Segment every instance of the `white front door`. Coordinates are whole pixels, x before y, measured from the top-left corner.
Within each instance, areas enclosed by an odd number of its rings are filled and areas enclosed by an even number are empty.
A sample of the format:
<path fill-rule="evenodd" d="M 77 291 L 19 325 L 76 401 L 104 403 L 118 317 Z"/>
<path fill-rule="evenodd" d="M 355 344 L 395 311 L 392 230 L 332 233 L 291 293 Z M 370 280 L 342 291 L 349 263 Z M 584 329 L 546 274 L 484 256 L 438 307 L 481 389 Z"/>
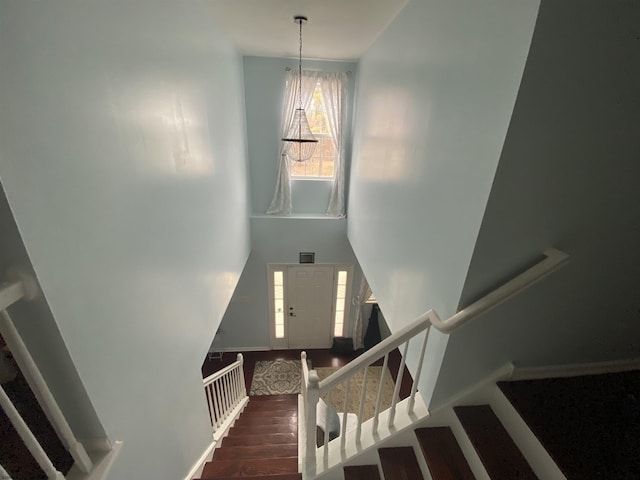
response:
<path fill-rule="evenodd" d="M 334 266 L 310 265 L 287 267 L 286 285 L 288 305 L 285 313 L 288 325 L 288 348 L 329 348 L 331 344 L 331 330 L 333 322 Z"/>

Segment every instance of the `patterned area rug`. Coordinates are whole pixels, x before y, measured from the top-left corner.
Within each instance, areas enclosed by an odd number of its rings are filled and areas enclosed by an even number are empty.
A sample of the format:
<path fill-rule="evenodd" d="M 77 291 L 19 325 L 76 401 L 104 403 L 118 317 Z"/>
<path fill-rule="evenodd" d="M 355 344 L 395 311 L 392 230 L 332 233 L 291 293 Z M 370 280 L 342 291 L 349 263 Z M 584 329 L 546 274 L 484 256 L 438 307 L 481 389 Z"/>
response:
<path fill-rule="evenodd" d="M 249 395 L 253 396 L 291 394 L 298 394 L 301 390 L 301 360 L 269 360 L 267 361 L 257 361 L 255 367 Z"/>
<path fill-rule="evenodd" d="M 379 366 L 372 366 L 368 368 L 363 415 L 362 421 L 366 421 L 374 416 L 378 390 L 383 367 Z M 364 379 L 364 372 L 359 372 L 349 380 L 349 394 L 347 412 L 358 414 Z M 333 405 L 337 412 L 344 412 L 345 384 L 342 383 L 327 395 L 322 397 L 327 403 Z M 394 382 L 387 368 L 384 378 L 380 411 L 383 411 L 391 406 L 394 388 Z M 328 367 L 320 367 L 315 369 L 317 372 L 320 380 L 322 380 L 338 370 L 338 368 Z"/>

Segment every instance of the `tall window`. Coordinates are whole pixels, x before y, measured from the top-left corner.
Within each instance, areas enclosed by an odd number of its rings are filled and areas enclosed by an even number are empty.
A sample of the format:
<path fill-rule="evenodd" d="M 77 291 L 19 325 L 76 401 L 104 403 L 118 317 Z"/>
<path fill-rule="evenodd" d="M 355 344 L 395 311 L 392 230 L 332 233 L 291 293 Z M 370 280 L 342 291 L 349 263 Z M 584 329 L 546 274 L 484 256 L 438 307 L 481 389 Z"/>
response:
<path fill-rule="evenodd" d="M 291 167 L 291 174 L 293 178 L 321 178 L 332 179 L 334 175 L 336 148 L 331 134 L 325 106 L 325 102 L 320 82 L 315 85 L 310 107 L 306 112 L 311 130 L 315 137 L 319 140 L 312 158 L 304 162 L 292 162 Z"/>
<path fill-rule="evenodd" d="M 306 114 L 312 131 L 318 138 L 319 142 L 315 150 L 315 156 L 304 162 L 291 162 L 286 154 L 291 145 L 282 141 L 279 153 L 279 161 L 274 194 L 266 213 L 274 215 L 292 215 L 291 179 L 313 179 L 328 180 L 331 184 L 331 192 L 326 211 L 327 215 L 341 217 L 345 216 L 345 152 L 343 134 L 346 114 L 347 80 L 347 72 L 303 71 L 301 81 L 296 72 L 288 71 L 286 77 L 280 138 L 286 137 L 291 128 L 295 110 L 299 105 L 297 92 L 300 86 Z"/>
<path fill-rule="evenodd" d="M 273 271 L 274 299 L 275 338 L 284 338 L 285 334 L 284 329 L 284 278 L 283 271 Z"/>
<path fill-rule="evenodd" d="M 334 336 L 338 337 L 343 336 L 344 330 L 344 323 L 347 283 L 347 271 L 343 270 L 338 271 L 338 276 L 336 286 L 335 317 L 334 322 Z"/>

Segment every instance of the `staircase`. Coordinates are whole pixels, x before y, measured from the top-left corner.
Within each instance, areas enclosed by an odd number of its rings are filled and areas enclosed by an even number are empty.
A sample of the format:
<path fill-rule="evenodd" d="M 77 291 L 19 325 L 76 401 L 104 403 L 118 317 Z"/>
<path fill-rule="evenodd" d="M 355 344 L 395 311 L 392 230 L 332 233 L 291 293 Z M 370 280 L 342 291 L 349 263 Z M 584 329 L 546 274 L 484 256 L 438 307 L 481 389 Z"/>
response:
<path fill-rule="evenodd" d="M 419 449 L 407 446 L 378 449 L 381 475 L 376 465 L 344 467 L 344 480 L 378 479 L 391 480 L 415 480 L 424 478 L 419 459 L 426 463 L 431 480 L 473 480 L 477 478 L 484 478 L 483 471 L 476 477 L 473 473 L 451 428 L 447 426 L 419 428 L 414 431 Z M 511 480 L 532 480 L 538 478 L 489 405 L 454 407 L 454 411 L 468 436 L 490 479 Z"/>
<path fill-rule="evenodd" d="M 416 428 L 406 446 L 379 448 L 377 464 L 344 467 L 344 480 L 415 480 L 420 479 L 451 480 L 496 479 L 502 480 L 609 479 L 640 479 L 640 369 L 630 372 L 563 378 L 508 382 L 490 385 L 483 393 L 434 413 L 423 428 Z M 472 405 L 474 398 L 488 400 L 491 404 L 480 402 Z"/>
<path fill-rule="evenodd" d="M 214 451 L 213 460 L 205 464 L 201 477 L 202 480 L 260 479 L 273 480 L 301 480 L 301 475 L 298 471 L 298 402 L 297 395 L 276 395 L 274 396 L 252 396 L 244 410 L 222 442 L 222 446 Z"/>

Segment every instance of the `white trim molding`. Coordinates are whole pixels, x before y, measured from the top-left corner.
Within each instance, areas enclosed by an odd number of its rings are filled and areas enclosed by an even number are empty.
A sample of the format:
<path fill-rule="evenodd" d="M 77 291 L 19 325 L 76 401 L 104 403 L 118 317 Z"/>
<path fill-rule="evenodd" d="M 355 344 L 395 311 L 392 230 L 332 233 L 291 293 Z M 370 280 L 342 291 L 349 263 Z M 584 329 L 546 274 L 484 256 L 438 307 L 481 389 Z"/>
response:
<path fill-rule="evenodd" d="M 515 365 L 511 380 L 531 380 L 549 378 L 558 378 L 588 375 L 594 375 L 619 372 L 635 370 L 640 369 L 640 358 L 627 359 L 587 363 L 529 367 L 520 367 Z"/>
<path fill-rule="evenodd" d="M 206 462 L 211 461 L 213 452 L 216 445 L 216 441 L 212 441 L 205 449 L 202 454 L 194 464 L 184 478 L 184 480 L 191 480 L 200 477 L 203 468 Z"/>

